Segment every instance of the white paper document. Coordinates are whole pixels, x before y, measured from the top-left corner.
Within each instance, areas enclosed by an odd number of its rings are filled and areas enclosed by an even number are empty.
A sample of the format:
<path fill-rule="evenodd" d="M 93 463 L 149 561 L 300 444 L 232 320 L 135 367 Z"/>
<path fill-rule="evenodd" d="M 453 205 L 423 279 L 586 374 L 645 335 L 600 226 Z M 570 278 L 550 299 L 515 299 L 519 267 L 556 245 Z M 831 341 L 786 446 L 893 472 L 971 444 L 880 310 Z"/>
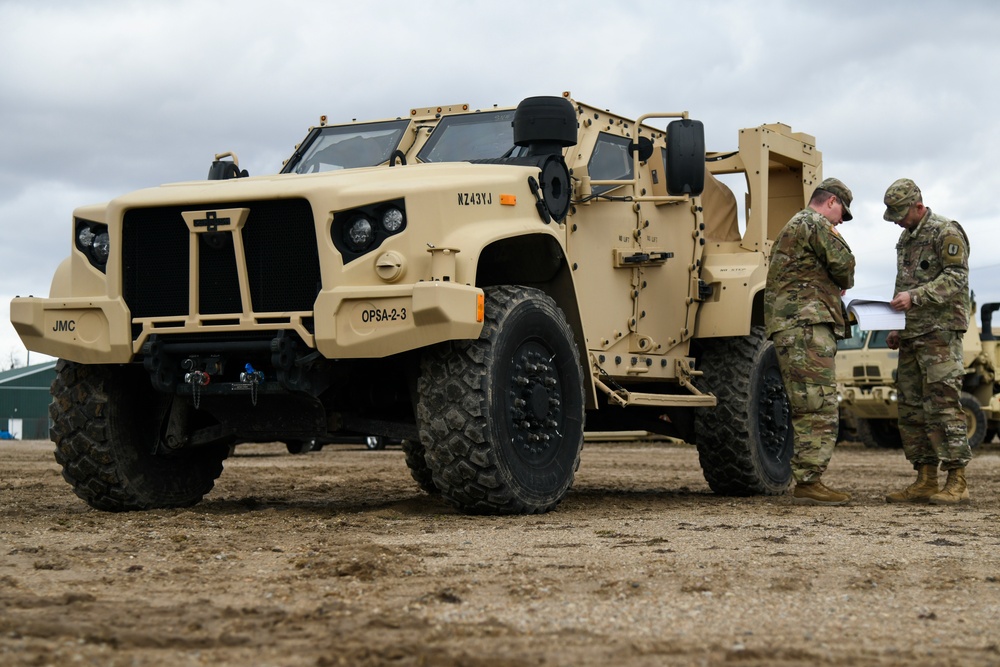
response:
<path fill-rule="evenodd" d="M 905 312 L 894 310 L 887 301 L 863 299 L 852 299 L 848 305 L 847 309 L 852 321 L 856 322 L 861 330 L 905 330 Z"/>

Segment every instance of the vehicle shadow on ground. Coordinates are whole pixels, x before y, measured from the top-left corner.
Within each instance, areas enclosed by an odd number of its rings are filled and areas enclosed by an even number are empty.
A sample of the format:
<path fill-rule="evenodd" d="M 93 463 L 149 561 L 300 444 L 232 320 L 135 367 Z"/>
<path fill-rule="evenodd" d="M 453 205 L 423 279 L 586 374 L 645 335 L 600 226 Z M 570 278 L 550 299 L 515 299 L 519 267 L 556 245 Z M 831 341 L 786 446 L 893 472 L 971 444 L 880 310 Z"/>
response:
<path fill-rule="evenodd" d="M 353 493 L 348 497 L 338 497 L 334 488 L 328 497 L 318 498 L 315 491 L 308 492 L 308 497 L 290 498 L 286 495 L 270 497 L 257 494 L 249 496 L 207 499 L 185 511 L 210 515 L 235 515 L 274 511 L 330 516 L 357 514 L 387 513 L 404 516 L 466 516 L 437 495 L 431 495 L 418 492 L 411 496 L 372 498 L 359 498 Z M 774 496 L 738 497 L 719 496 L 708 490 L 641 488 L 625 490 L 608 487 L 589 487 L 578 490 L 573 489 L 553 512 L 575 511 L 583 507 L 594 508 L 611 505 L 634 504 L 653 509 L 660 505 L 679 507 L 695 505 L 723 505 L 737 502 L 750 505 L 762 502 L 774 502 Z"/>
<path fill-rule="evenodd" d="M 207 499 L 185 511 L 190 512 L 217 515 L 233 515 L 259 513 L 270 510 L 329 516 L 394 511 L 399 514 L 424 515 L 459 514 L 456 510 L 439 498 L 419 493 L 411 497 L 387 498 L 379 499 L 350 497 L 338 498 L 334 491 L 328 498 L 317 498 L 314 491 L 308 497 L 296 498 L 256 495 L 237 498 L 229 497 L 215 500 Z"/>

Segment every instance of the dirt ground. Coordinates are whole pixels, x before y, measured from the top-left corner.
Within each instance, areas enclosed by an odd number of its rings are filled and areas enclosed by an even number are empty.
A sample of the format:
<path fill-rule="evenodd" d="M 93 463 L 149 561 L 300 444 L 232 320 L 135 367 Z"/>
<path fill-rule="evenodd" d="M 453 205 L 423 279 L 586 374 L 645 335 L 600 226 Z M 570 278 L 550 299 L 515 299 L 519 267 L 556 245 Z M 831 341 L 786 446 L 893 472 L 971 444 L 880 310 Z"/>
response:
<path fill-rule="evenodd" d="M 825 481 L 856 494 L 852 506 L 831 508 L 798 507 L 787 497 L 728 498 L 712 495 L 703 479 L 694 448 L 680 444 L 630 441 L 586 444 L 575 486 L 558 510 L 542 516 L 478 517 L 461 515 L 415 488 L 398 448 L 370 452 L 360 445 L 334 445 L 306 455 L 289 455 L 282 444 L 240 446 L 210 496 L 191 509 L 117 514 L 94 511 L 73 495 L 45 442 L 0 442 L 0 665 L 211 665 L 215 666 L 446 665 L 1000 665 L 1000 445 L 982 446 L 968 470 L 974 505 L 956 508 L 886 505 L 883 493 L 909 482 L 912 474 L 899 451 L 871 450 L 850 443 L 839 447 Z"/>

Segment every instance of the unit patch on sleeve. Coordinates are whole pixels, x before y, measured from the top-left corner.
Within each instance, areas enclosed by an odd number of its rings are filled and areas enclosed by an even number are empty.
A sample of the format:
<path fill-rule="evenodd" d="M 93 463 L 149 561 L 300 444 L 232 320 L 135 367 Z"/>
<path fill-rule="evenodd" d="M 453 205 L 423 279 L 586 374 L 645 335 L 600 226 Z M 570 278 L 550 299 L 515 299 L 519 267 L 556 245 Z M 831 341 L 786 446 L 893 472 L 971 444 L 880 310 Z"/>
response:
<path fill-rule="evenodd" d="M 947 265 L 962 263 L 964 259 L 964 245 L 959 237 L 955 235 L 950 235 L 944 238 L 943 243 L 944 255 L 942 259 L 943 263 Z"/>

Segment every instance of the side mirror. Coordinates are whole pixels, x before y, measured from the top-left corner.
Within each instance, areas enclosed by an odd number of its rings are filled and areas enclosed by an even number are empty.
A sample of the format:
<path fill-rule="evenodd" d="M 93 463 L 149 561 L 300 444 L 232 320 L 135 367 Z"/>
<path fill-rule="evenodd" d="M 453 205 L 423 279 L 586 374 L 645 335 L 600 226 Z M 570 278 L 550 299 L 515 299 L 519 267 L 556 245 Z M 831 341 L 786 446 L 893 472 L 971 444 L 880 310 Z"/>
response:
<path fill-rule="evenodd" d="M 705 175 L 705 151 L 704 128 L 702 122 L 689 119 L 682 119 L 670 122 L 667 127 L 666 153 L 667 189 L 669 194 L 673 196 L 688 194 L 694 196 L 700 195 L 704 189 Z"/>
<path fill-rule="evenodd" d="M 993 313 L 1000 309 L 1000 303 L 987 303 L 982 306 L 981 311 L 981 317 L 982 331 L 980 337 L 981 341 L 989 341 L 996 340 L 996 336 L 992 333 L 992 317 Z"/>
<path fill-rule="evenodd" d="M 247 177 L 249 175 L 246 169 L 240 170 L 237 156 L 231 152 L 225 152 L 227 153 L 217 154 L 210 167 L 208 175 L 208 180 L 225 180 L 235 178 Z M 223 160 L 224 157 L 233 157 L 232 161 Z"/>

